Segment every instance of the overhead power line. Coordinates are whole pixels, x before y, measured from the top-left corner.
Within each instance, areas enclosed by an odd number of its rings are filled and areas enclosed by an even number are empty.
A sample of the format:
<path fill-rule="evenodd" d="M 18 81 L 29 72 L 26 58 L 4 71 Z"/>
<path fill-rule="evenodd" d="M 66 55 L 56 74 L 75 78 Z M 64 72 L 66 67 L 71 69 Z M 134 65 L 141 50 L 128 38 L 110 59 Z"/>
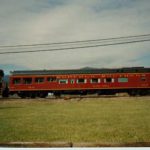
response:
<path fill-rule="evenodd" d="M 125 36 L 110 38 L 97 39 L 91 40 L 82 40 L 78 41 L 62 42 L 48 43 L 44 43 L 30 44 L 26 44 L 10 45 L 0 45 L 0 48 L 11 48 L 15 47 L 13 48 L 22 47 L 30 47 L 43 46 L 54 45 L 69 44 L 80 44 L 84 43 L 88 42 L 86 43 L 93 42 L 101 42 L 113 40 L 125 40 L 123 39 L 129 40 L 135 38 L 135 39 L 140 38 L 150 38 L 150 34 L 144 34 L 142 35 L 135 35 Z"/>
<path fill-rule="evenodd" d="M 14 51 L 0 52 L 0 54 L 9 54 L 22 53 L 26 53 L 41 52 L 56 51 L 60 51 L 69 50 L 78 49 L 89 48 L 96 47 L 105 46 L 118 45 L 125 44 L 136 43 L 150 41 L 150 39 L 142 39 L 144 40 L 140 39 L 142 40 L 133 40 L 121 42 L 111 43 L 92 45 L 84 46 L 80 46 L 70 47 L 60 48 L 46 49 L 33 50 L 19 51 Z"/>

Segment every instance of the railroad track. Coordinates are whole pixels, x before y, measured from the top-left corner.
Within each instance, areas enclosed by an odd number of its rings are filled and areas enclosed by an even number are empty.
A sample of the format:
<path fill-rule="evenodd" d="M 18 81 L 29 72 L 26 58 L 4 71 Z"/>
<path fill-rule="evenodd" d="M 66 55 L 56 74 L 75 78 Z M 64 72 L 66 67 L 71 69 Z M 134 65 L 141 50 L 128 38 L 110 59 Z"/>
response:
<path fill-rule="evenodd" d="M 126 94 L 127 95 L 62 95 L 57 97 L 55 96 L 49 96 L 45 98 L 38 98 L 40 97 L 34 98 L 21 98 L 17 96 L 11 96 L 7 98 L 0 98 L 2 100 L 18 100 L 16 99 L 25 100 L 59 100 L 57 99 L 62 100 L 67 100 L 76 99 L 80 100 L 85 99 L 89 98 L 87 99 L 94 98 L 113 98 L 126 97 L 130 97 L 130 96 Z M 140 96 L 134 96 L 137 97 L 142 97 Z"/>

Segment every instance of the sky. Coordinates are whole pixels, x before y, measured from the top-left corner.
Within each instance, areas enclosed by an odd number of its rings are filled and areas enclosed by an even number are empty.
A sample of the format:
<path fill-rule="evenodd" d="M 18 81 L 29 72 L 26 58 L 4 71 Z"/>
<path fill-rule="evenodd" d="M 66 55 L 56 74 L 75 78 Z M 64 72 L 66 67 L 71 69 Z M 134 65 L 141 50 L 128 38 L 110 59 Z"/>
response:
<path fill-rule="evenodd" d="M 0 46 L 5 45 L 35 44 L 42 43 L 67 42 L 71 41 L 90 40 L 133 35 L 150 34 L 150 0 L 77 0 L 6 0 L 0 0 Z M 81 49 L 65 51 L 40 52 L 36 53 L 9 54 L 5 55 L 0 55 L 0 68 L 4 70 L 6 74 L 10 71 L 16 70 L 59 69 L 74 69 L 86 67 L 103 68 L 109 68 L 130 67 L 141 66 L 150 67 L 150 42 L 141 42 L 143 43 L 138 43 L 119 45 L 101 47 Z M 0 52 L 17 50 L 13 48 L 0 48 Z M 30 46 L 25 49 L 29 50 Z M 17 49 L 18 51 L 23 49 Z"/>

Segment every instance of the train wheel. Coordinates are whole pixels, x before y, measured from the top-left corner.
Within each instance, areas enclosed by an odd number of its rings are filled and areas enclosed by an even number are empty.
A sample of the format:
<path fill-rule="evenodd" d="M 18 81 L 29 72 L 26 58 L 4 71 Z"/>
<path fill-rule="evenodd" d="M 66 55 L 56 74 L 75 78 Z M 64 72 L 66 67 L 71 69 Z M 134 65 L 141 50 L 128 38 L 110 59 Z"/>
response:
<path fill-rule="evenodd" d="M 45 92 L 40 94 L 40 98 L 46 98 L 48 95 L 49 94 Z"/>
<path fill-rule="evenodd" d="M 148 95 L 148 91 L 145 90 L 141 90 L 139 93 L 140 96 L 143 96 Z"/>
<path fill-rule="evenodd" d="M 139 91 L 135 90 L 132 90 L 127 93 L 131 96 L 135 96 L 139 95 Z"/>
<path fill-rule="evenodd" d="M 54 96 L 57 98 L 60 98 L 61 94 L 60 92 L 54 92 Z"/>
<path fill-rule="evenodd" d="M 23 92 L 19 92 L 18 95 L 20 97 L 23 99 L 24 98 L 26 98 L 26 94 Z"/>
<path fill-rule="evenodd" d="M 80 91 L 80 95 L 87 95 L 87 91 Z"/>
<path fill-rule="evenodd" d="M 25 96 L 27 95 L 22 94 L 18 96 L 22 98 L 22 99 L 27 97 Z"/>
<path fill-rule="evenodd" d="M 33 98 L 37 97 L 36 96 L 36 94 L 35 93 L 31 93 L 30 97 Z"/>

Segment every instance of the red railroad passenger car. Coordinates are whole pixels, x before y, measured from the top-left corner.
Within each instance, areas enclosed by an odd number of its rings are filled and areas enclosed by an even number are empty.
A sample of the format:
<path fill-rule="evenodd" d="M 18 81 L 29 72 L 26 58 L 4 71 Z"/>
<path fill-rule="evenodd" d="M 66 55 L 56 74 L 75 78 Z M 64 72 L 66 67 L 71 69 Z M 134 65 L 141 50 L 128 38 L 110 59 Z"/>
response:
<path fill-rule="evenodd" d="M 21 98 L 28 97 L 46 97 L 49 93 L 53 93 L 54 95 L 67 94 L 65 93 L 72 94 L 87 94 L 96 93 L 105 95 L 110 94 L 114 94 L 122 92 L 126 92 L 132 95 L 145 95 L 150 93 L 150 68 L 138 67 L 133 67 L 129 68 L 106 69 L 100 69 L 88 68 L 84 69 L 64 70 L 44 70 L 22 71 L 13 71 L 10 76 L 9 91 L 10 94 L 18 94 Z"/>

